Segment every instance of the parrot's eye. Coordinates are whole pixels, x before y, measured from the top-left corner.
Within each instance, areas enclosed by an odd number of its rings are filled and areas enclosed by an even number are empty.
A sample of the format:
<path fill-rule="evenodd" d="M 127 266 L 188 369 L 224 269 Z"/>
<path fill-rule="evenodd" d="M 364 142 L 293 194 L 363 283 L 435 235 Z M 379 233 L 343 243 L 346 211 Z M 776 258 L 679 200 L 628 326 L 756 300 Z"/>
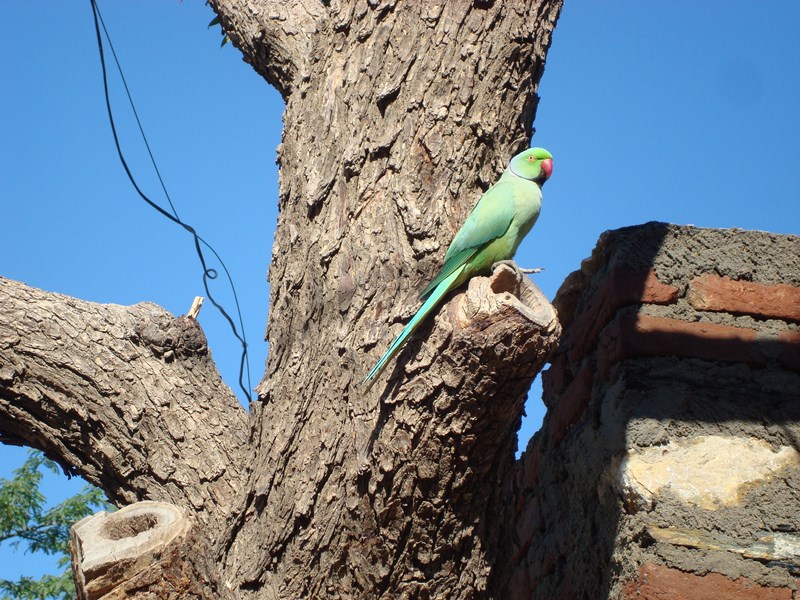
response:
<path fill-rule="evenodd" d="M 528 159 L 529 161 L 533 161 L 534 159 L 534 157 L 533 156 L 529 156 Z"/>

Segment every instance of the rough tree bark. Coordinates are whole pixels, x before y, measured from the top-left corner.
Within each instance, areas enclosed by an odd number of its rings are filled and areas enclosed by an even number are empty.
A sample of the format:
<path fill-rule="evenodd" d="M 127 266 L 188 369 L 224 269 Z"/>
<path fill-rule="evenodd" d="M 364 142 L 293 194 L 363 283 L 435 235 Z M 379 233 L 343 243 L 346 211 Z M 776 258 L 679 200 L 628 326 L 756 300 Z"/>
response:
<path fill-rule="evenodd" d="M 85 597 L 122 594 L 273 598 L 334 597 L 504 597 L 513 534 L 508 527 L 516 434 L 528 386 L 554 346 L 560 330 L 554 311 L 534 285 L 503 266 L 490 278 L 476 278 L 441 308 L 369 392 L 359 382 L 417 306 L 416 295 L 435 270 L 452 235 L 510 157 L 528 145 L 546 53 L 562 1 L 424 1 L 211 0 L 226 32 L 253 68 L 280 91 L 286 100 L 283 141 L 279 149 L 280 211 L 270 269 L 269 359 L 248 417 L 218 377 L 196 321 L 172 317 L 153 305 L 101 306 L 35 290 L 0 279 L 0 434 L 5 442 L 31 444 L 104 489 L 120 505 L 149 499 L 174 506 L 181 514 L 161 553 L 147 550 L 168 576 L 160 584 L 151 576 L 120 574 L 116 591 L 108 592 L 107 581 L 86 587 L 102 562 L 96 555 L 81 584 Z M 122 525 L 77 528 L 73 540 L 76 556 L 86 556 L 94 539 L 144 536 L 169 509 L 155 504 L 153 516 Z"/>

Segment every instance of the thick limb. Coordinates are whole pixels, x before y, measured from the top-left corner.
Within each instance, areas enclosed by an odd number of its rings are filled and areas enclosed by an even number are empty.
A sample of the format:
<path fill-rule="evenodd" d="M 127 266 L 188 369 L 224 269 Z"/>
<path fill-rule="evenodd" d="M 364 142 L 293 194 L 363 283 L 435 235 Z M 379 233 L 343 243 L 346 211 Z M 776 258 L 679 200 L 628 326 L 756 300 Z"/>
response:
<path fill-rule="evenodd" d="M 79 474 L 104 490 L 112 501 L 121 505 L 145 499 L 166 501 L 187 509 L 209 524 L 220 506 L 231 501 L 241 485 L 242 451 L 247 438 L 247 415 L 230 390 L 221 380 L 209 353 L 204 334 L 195 319 L 174 317 L 154 304 L 144 303 L 129 307 L 91 303 L 40 290 L 0 277 L 0 442 L 38 447 L 72 473 Z"/>
<path fill-rule="evenodd" d="M 253 68 L 278 90 L 286 98 L 308 71 L 308 62 L 315 53 L 314 36 L 322 25 L 327 13 L 324 3 L 316 0 L 263 0 L 257 3 L 244 0 L 210 0 L 210 4 L 221 19 L 223 28 L 235 46 L 239 48 Z"/>

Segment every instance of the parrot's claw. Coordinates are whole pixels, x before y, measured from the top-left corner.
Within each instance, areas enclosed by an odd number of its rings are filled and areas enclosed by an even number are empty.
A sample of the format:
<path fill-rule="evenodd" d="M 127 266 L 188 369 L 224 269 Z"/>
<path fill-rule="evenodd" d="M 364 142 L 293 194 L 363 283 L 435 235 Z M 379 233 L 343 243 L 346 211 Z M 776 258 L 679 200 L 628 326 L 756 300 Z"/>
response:
<path fill-rule="evenodd" d="M 536 274 L 541 272 L 545 269 L 541 268 L 534 268 L 530 269 L 526 268 L 522 268 L 517 265 L 515 261 L 511 260 L 502 260 L 494 263 L 491 268 L 491 271 L 494 272 L 499 266 L 504 265 L 509 267 L 518 272 L 525 274 Z"/>
<path fill-rule="evenodd" d="M 515 271 L 519 271 L 520 270 L 517 264 L 512 260 L 502 260 L 496 262 L 492 264 L 491 268 L 492 274 L 498 268 L 503 265 L 508 267 Z"/>

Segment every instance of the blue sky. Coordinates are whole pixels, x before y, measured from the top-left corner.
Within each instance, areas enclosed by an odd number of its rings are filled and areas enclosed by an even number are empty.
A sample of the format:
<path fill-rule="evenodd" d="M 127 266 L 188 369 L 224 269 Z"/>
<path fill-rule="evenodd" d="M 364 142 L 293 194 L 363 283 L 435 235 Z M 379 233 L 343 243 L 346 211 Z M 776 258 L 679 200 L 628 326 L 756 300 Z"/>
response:
<path fill-rule="evenodd" d="M 652 2 L 568 0 L 557 28 L 541 86 L 534 144 L 548 148 L 555 157 L 554 176 L 545 188 L 542 216 L 517 256 L 519 264 L 546 268 L 535 280 L 551 299 L 566 275 L 580 266 L 603 230 L 654 220 L 711 227 L 734 227 L 800 234 L 800 167 L 798 161 L 800 86 L 800 2 L 775 0 L 761 3 L 725 0 Z M 127 304 L 152 300 L 176 314 L 185 314 L 195 295 L 203 295 L 200 270 L 190 236 L 140 202 L 120 168 L 108 127 L 89 1 L 64 3 L 4 3 L 6 31 L 0 39 L 3 90 L 0 117 L 0 186 L 5 223 L 0 275 L 42 288 L 94 301 Z M 179 214 L 217 248 L 235 278 L 249 342 L 253 386 L 259 381 L 267 350 L 263 337 L 268 299 L 266 276 L 276 215 L 277 171 L 274 161 L 281 130 L 282 100 L 228 45 L 220 50 L 218 33 L 205 27 L 214 15 L 201 1 L 104 1 L 100 5 L 163 177 Z M 112 96 L 126 155 L 141 187 L 155 199 L 163 200 L 116 78 L 112 77 Z M 224 379 L 235 389 L 240 348 L 208 303 L 199 316 Z M 52 568 L 48 560 L 11 554 L 0 545 L 0 577 L 38 574 Z M 538 428 L 543 412 L 538 381 L 531 390 L 521 444 Z M 22 462 L 23 450 L 0 447 L 0 478 Z M 74 492 L 80 484 L 48 477 L 48 492 L 55 500 Z M 226 306 L 233 306 L 224 284 L 216 284 L 215 293 Z"/>

